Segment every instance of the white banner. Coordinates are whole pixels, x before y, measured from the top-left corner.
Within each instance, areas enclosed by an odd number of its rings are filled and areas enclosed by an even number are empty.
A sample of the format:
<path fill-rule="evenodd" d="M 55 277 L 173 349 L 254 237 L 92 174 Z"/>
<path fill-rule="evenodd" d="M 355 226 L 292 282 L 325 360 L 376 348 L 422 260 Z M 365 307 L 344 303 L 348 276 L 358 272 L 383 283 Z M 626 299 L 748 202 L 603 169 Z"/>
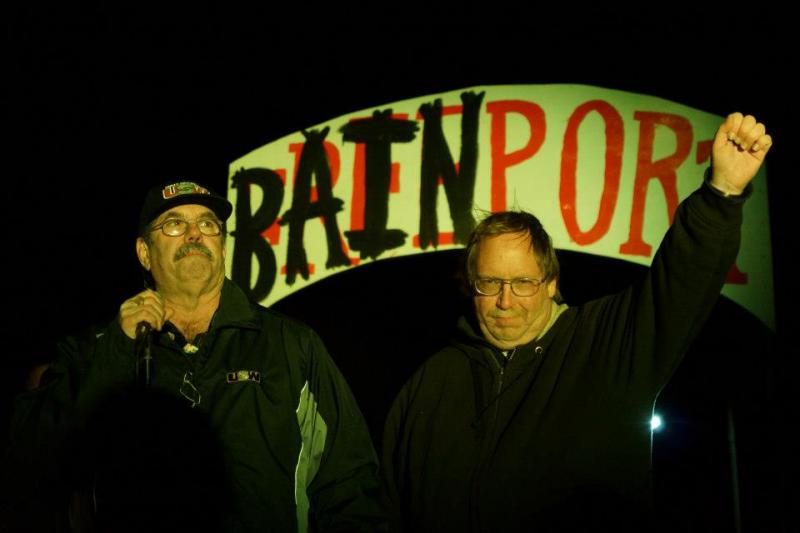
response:
<path fill-rule="evenodd" d="M 227 246 L 228 274 L 264 306 L 331 274 L 370 261 L 463 246 L 476 220 L 492 210 L 524 209 L 539 217 L 558 248 L 649 264 L 679 202 L 699 186 L 709 162 L 712 138 L 723 118 L 660 98 L 582 85 L 514 85 L 475 87 L 396 102 L 342 116 L 266 144 L 230 164 L 228 197 L 234 206 Z M 774 328 L 774 306 L 766 181 L 763 169 L 754 182 L 754 194 L 746 203 L 741 252 L 722 292 Z"/>

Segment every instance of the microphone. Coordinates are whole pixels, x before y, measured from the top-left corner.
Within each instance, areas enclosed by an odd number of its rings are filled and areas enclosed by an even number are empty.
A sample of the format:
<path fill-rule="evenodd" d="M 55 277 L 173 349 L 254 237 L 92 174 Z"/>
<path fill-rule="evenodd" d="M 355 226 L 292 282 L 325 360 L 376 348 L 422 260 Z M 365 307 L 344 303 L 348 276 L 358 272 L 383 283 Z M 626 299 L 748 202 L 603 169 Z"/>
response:
<path fill-rule="evenodd" d="M 137 341 L 142 339 L 147 336 L 148 336 L 152 329 L 152 327 L 150 323 L 146 321 L 142 321 L 137 324 L 135 336 Z"/>

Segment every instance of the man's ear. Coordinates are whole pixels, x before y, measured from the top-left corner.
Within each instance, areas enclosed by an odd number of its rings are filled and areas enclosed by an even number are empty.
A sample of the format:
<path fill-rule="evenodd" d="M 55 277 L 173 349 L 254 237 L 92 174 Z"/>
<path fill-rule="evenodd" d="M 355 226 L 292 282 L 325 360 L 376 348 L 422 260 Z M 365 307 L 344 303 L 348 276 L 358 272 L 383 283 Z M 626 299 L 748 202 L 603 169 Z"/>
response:
<path fill-rule="evenodd" d="M 546 285 L 549 298 L 552 299 L 556 295 L 557 289 L 557 281 L 559 280 L 555 279 L 555 278 L 549 281 L 548 281 Z"/>
<path fill-rule="evenodd" d="M 141 265 L 145 270 L 150 271 L 150 266 L 149 247 L 142 237 L 138 237 L 136 243 L 136 250 L 137 256 Z"/>

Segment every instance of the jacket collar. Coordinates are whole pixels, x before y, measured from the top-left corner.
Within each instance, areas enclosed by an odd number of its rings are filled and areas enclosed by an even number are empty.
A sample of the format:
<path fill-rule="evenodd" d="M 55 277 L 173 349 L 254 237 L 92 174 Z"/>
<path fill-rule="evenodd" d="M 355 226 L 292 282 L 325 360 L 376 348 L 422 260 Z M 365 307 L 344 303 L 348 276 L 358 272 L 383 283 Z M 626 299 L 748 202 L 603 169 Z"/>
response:
<path fill-rule="evenodd" d="M 476 318 L 473 313 L 469 315 L 460 317 L 457 326 L 454 342 L 474 348 L 474 350 L 465 350 L 466 354 L 475 359 L 482 360 L 487 351 L 491 352 L 494 356 L 502 357 L 501 350 L 490 343 L 484 338 L 477 323 Z M 555 326 L 560 316 L 569 308 L 567 304 L 558 304 L 551 300 L 551 311 L 550 318 L 538 337 L 526 344 L 515 347 L 516 353 L 520 355 L 533 350 L 535 346 L 549 344 L 554 335 Z"/>
<path fill-rule="evenodd" d="M 260 329 L 259 321 L 254 306 L 250 301 L 242 289 L 227 277 L 224 281 L 221 293 L 219 306 L 213 318 L 209 329 L 216 329 L 226 327 L 238 327 L 245 328 Z"/>

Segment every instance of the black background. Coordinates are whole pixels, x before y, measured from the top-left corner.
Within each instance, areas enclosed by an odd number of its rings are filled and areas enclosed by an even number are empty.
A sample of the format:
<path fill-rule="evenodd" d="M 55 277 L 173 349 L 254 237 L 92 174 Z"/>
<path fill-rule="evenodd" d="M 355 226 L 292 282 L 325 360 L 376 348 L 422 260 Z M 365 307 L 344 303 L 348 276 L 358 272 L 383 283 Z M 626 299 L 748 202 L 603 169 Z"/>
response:
<path fill-rule="evenodd" d="M 775 137 L 768 173 L 777 314 L 777 335 L 725 299 L 659 402 L 668 424 L 655 438 L 654 470 L 662 505 L 681 521 L 702 529 L 732 527 L 726 416 L 730 409 L 736 421 L 742 513 L 747 530 L 778 531 L 788 523 L 792 407 L 789 398 L 796 367 L 790 346 L 796 283 L 791 262 L 797 241 L 789 203 L 796 197 L 795 171 L 788 168 L 794 149 L 795 91 L 791 81 L 797 62 L 785 13 L 670 4 L 623 10 L 561 6 L 519 8 L 492 2 L 484 4 L 414 4 L 311 6 L 242 10 L 199 7 L 146 9 L 93 3 L 78 6 L 7 8 L 4 184 L 6 293 L 2 324 L 4 425 L 11 394 L 20 389 L 29 364 L 51 358 L 53 341 L 83 326 L 112 317 L 122 301 L 141 289 L 133 245 L 139 205 L 148 186 L 169 178 L 193 178 L 225 191 L 228 162 L 268 142 L 343 114 L 404 99 L 477 85 L 540 83 L 583 83 L 658 96 L 723 116 L 735 110 L 755 114 Z M 381 423 L 389 402 L 410 372 L 443 341 L 462 306 L 452 274 L 459 258 L 449 252 L 372 264 L 334 276 L 282 301 L 275 307 L 316 327 L 349 381 L 379 445 Z M 641 269 L 621 262 L 563 253 L 563 291 L 571 304 L 627 284 Z"/>

